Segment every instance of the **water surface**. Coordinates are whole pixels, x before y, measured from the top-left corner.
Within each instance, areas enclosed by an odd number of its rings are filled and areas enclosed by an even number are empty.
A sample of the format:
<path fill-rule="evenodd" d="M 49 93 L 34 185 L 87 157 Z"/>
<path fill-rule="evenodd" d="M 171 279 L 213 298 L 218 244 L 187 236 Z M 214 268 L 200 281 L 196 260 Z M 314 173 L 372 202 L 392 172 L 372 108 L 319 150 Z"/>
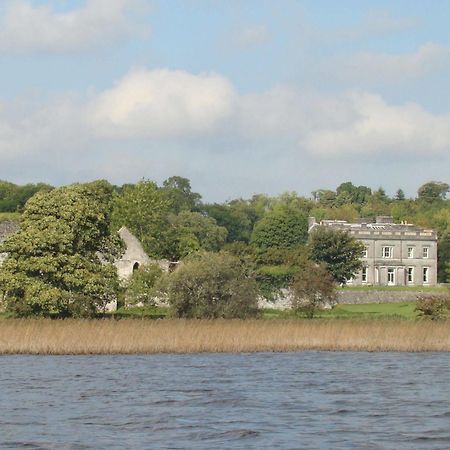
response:
<path fill-rule="evenodd" d="M 89 449 L 108 448 L 151 449 L 258 449 L 267 448 L 298 449 L 450 449 L 450 356 L 445 354 L 298 352 L 294 353 L 154 355 L 137 356 L 0 356 L 0 448 Z"/>

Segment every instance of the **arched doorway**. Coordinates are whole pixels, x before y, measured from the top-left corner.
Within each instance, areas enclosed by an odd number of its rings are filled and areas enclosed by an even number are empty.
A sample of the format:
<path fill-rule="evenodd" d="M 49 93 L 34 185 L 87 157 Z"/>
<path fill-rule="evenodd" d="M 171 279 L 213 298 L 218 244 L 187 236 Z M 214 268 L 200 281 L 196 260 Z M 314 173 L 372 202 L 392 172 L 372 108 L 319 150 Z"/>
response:
<path fill-rule="evenodd" d="M 133 273 L 137 271 L 139 268 L 140 267 L 138 262 L 135 262 L 133 266 L 133 270 L 132 268 Z"/>

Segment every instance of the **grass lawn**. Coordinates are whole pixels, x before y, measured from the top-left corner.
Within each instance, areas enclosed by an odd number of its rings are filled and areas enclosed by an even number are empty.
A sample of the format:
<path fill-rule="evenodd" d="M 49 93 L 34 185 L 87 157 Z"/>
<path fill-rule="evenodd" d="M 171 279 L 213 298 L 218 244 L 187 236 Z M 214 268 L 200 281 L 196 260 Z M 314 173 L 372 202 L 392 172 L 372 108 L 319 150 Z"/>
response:
<path fill-rule="evenodd" d="M 333 319 L 414 319 L 419 315 L 415 310 L 415 302 L 400 302 L 398 303 L 382 303 L 360 304 L 341 304 L 330 310 L 323 311 L 317 314 L 317 318 Z M 107 317 L 118 319 L 158 319 L 165 318 L 168 314 L 168 308 L 164 307 L 148 306 L 142 307 L 120 308 L 115 313 L 107 313 Z M 262 319 L 302 319 L 302 317 L 297 316 L 288 310 L 263 309 Z M 0 319 L 7 319 L 13 317 L 13 314 L 4 312 L 0 314 Z"/>
<path fill-rule="evenodd" d="M 20 219 L 21 215 L 20 213 L 10 212 L 0 212 L 0 221 L 13 220 L 17 221 Z"/>
<path fill-rule="evenodd" d="M 414 319 L 419 315 L 415 310 L 415 302 L 400 302 L 398 303 L 384 303 L 356 304 L 352 305 L 348 304 L 341 304 L 330 310 L 323 311 L 317 314 L 317 318 L 336 319 Z M 291 318 L 295 317 L 292 312 L 269 309 L 265 309 L 262 317 L 268 319 L 283 318 Z"/>

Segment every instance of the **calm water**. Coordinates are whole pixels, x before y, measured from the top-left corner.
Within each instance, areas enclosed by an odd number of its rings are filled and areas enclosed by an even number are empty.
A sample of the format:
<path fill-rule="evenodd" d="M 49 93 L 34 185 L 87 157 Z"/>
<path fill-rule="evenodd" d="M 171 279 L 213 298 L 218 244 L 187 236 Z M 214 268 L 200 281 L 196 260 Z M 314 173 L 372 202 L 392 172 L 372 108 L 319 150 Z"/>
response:
<path fill-rule="evenodd" d="M 303 353 L 217 354 L 129 356 L 55 357 L 11 356 L 0 357 L 0 448 L 115 449 L 121 448 L 226 449 L 298 448 L 315 449 L 450 449 L 450 358 L 449 354 L 345 353 L 307 352 Z"/>

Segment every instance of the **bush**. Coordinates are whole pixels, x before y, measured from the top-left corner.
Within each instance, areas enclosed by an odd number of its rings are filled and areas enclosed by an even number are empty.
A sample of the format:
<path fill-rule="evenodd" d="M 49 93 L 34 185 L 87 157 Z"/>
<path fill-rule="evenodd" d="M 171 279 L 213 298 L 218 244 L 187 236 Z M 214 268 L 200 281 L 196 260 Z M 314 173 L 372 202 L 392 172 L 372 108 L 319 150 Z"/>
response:
<path fill-rule="evenodd" d="M 337 303 L 336 289 L 336 285 L 333 278 L 324 266 L 319 265 L 312 263 L 308 263 L 296 276 L 292 285 L 292 307 L 294 311 L 302 313 L 309 318 L 313 318 L 317 311 L 328 306 L 333 306 Z"/>
<path fill-rule="evenodd" d="M 149 264 L 151 265 L 141 266 L 138 270 L 134 272 L 132 276 L 128 281 L 126 285 L 125 300 L 127 304 L 134 305 L 155 305 L 155 293 L 154 288 L 157 281 L 162 275 L 163 273 L 162 269 L 157 264 Z"/>
<path fill-rule="evenodd" d="M 418 296 L 416 306 L 416 311 L 419 311 L 422 317 L 427 318 L 434 320 L 450 318 L 450 296 L 443 297 L 439 296 Z"/>
<path fill-rule="evenodd" d="M 204 253 L 194 259 L 188 260 L 174 272 L 164 277 L 160 284 L 160 290 L 167 296 L 173 315 L 182 318 L 202 318 L 206 319 L 227 318 L 242 318 L 253 317 L 258 314 L 257 304 L 258 292 L 256 281 L 248 274 L 246 269 L 239 259 L 227 253 Z"/>

